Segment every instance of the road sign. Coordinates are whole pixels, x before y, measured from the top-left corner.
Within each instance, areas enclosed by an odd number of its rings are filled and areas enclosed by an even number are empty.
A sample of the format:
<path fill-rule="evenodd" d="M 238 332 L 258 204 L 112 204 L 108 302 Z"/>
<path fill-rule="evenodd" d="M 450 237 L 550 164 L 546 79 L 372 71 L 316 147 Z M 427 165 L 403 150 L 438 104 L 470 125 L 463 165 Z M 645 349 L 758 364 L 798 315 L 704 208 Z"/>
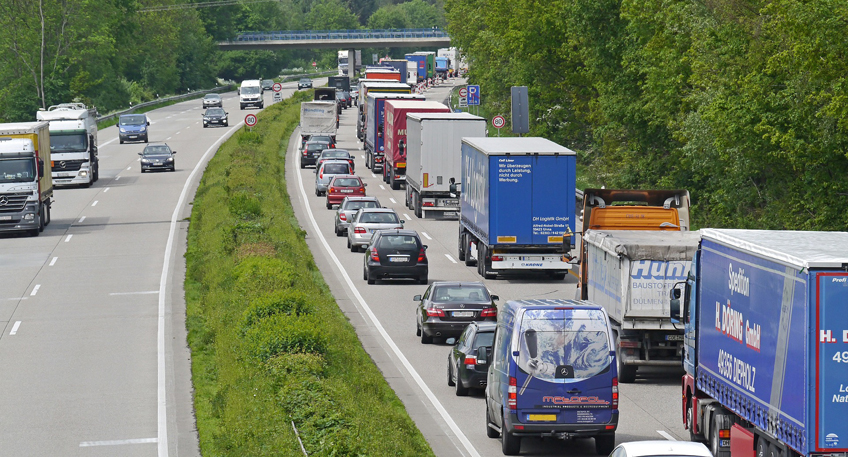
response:
<path fill-rule="evenodd" d="M 282 100 L 282 96 L 281 92 L 274 92 L 273 97 L 273 102 L 281 102 Z"/>
<path fill-rule="evenodd" d="M 282 85 L 279 83 L 274 83 L 273 87 L 272 87 L 274 92 L 280 92 L 282 89 Z"/>
<path fill-rule="evenodd" d="M 468 85 L 467 88 L 468 101 L 468 105 L 480 105 L 480 85 Z"/>
<path fill-rule="evenodd" d="M 318 66 L 317 65 L 317 64 L 314 60 L 312 63 L 313 68 L 314 67 Z"/>
<path fill-rule="evenodd" d="M 253 114 L 248 114 L 245 118 L 244 122 L 248 127 L 252 127 L 257 124 L 257 119 L 255 115 Z"/>
<path fill-rule="evenodd" d="M 461 87 L 459 90 L 459 96 L 462 98 L 466 98 L 467 96 L 467 88 L 465 87 Z"/>
<path fill-rule="evenodd" d="M 503 116 L 497 115 L 495 116 L 494 116 L 492 120 L 492 124 L 495 128 L 500 129 L 504 127 L 505 125 L 505 119 Z"/>

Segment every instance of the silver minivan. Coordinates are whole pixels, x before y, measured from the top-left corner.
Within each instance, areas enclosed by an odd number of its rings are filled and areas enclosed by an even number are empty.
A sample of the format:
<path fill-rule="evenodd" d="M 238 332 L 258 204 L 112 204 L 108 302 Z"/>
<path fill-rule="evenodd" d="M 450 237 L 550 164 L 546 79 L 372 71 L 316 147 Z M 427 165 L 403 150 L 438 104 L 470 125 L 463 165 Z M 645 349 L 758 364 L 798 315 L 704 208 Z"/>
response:
<path fill-rule="evenodd" d="M 315 183 L 315 195 L 320 196 L 325 195 L 328 187 L 333 178 L 337 175 L 348 175 L 353 173 L 349 163 L 343 160 L 325 160 L 321 165 L 316 174 Z"/>
<path fill-rule="evenodd" d="M 393 209 L 387 208 L 362 208 L 357 211 L 352 218 L 348 228 L 347 245 L 351 252 L 356 252 L 360 246 L 366 247 L 370 244 L 373 233 L 380 230 L 387 229 L 402 229 L 404 222 Z"/>

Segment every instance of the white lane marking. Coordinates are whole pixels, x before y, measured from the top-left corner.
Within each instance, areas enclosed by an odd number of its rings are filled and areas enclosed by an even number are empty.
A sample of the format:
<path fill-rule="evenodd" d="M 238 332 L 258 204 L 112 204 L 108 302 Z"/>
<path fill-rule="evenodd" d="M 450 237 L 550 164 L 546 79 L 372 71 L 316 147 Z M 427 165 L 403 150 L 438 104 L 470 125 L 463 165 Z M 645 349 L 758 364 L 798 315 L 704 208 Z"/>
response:
<path fill-rule="evenodd" d="M 426 232 L 421 232 L 423 236 L 429 240 L 433 240 L 432 239 Z"/>
<path fill-rule="evenodd" d="M 97 205 L 99 201 L 94 201 L 91 206 L 93 207 Z"/>
<path fill-rule="evenodd" d="M 79 219 L 78 223 L 82 223 L 86 218 L 88 216 L 83 216 Z"/>
<path fill-rule="evenodd" d="M 390 197 L 390 201 L 394 204 L 398 203 L 396 202 L 395 199 Z"/>
<path fill-rule="evenodd" d="M 15 335 L 20 327 L 21 321 L 16 321 L 11 330 L 9 335 Z"/>
<path fill-rule="evenodd" d="M 114 142 L 118 140 L 118 138 L 115 138 L 99 145 L 99 147 L 102 147 Z"/>
<path fill-rule="evenodd" d="M 140 444 L 157 443 L 159 439 L 155 438 L 145 438 L 143 439 L 112 440 L 108 441 L 85 441 L 80 443 L 80 447 L 108 446 L 120 445 L 135 444 Z"/>
<path fill-rule="evenodd" d="M 199 160 L 190 174 L 187 178 L 171 218 L 169 235 L 165 249 L 163 266 L 159 285 L 158 308 L 157 355 L 157 377 L 158 457 L 168 457 L 169 453 L 168 447 L 166 374 L 165 343 L 166 291 L 169 277 L 171 254 L 174 246 L 180 209 L 184 206 L 187 194 L 191 183 L 201 167 L 205 168 L 206 159 L 228 138 L 236 131 L 244 125 L 242 121 L 229 130 L 214 143 L 209 148 Z"/>
<path fill-rule="evenodd" d="M 50 263 L 49 266 L 54 266 L 58 259 L 58 257 L 53 257 L 53 258 Z"/>
<path fill-rule="evenodd" d="M 403 216 L 408 220 L 412 220 L 410 216 L 408 214 L 404 213 Z"/>
<path fill-rule="evenodd" d="M 372 178 L 376 179 L 378 177 L 373 173 L 371 173 Z"/>
<path fill-rule="evenodd" d="M 325 250 L 333 261 L 359 304 L 359 308 L 367 314 L 368 318 L 395 355 L 397 360 L 401 362 L 418 386 L 438 412 L 471 457 L 480 457 L 480 455 L 453 419 L 423 380 L 387 332 L 353 283 L 349 275 L 330 246 L 319 228 L 309 203 L 303 183 L 301 172 L 296 172 L 300 193 L 313 228 Z"/>
<path fill-rule="evenodd" d="M 128 167 L 127 170 L 131 170 L 131 167 Z M 138 160 L 138 159 L 137 158 L 137 160 Z"/>
<path fill-rule="evenodd" d="M 457 262 L 451 255 L 447 254 L 444 255 L 453 263 L 456 264 Z"/>
<path fill-rule="evenodd" d="M 104 193 L 109 191 L 111 189 L 108 187 L 103 190 Z"/>
<path fill-rule="evenodd" d="M 67 234 L 67 238 L 66 236 L 65 242 L 69 242 L 73 235 L 74 234 L 69 234 L 68 236 Z"/>
<path fill-rule="evenodd" d="M 661 430 L 657 430 L 657 433 L 664 437 L 666 439 L 670 441 L 677 441 L 675 438 L 666 432 Z"/>
<path fill-rule="evenodd" d="M 380 190 L 385 190 L 385 186 L 381 184 L 378 186 L 382 189 Z"/>
<path fill-rule="evenodd" d="M 31 296 L 35 296 L 40 288 L 40 284 L 36 284 L 38 285 L 35 285 L 30 295 Z"/>
<path fill-rule="evenodd" d="M 175 133 L 178 135 L 181 134 L 181 131 L 179 131 Z"/>
<path fill-rule="evenodd" d="M 173 137 L 167 137 L 166 140 L 169 140 Z"/>
<path fill-rule="evenodd" d="M 129 292 L 109 293 L 110 296 L 134 295 L 158 294 L 160 290 L 152 290 L 154 291 L 149 291 Z"/>
<path fill-rule="evenodd" d="M 365 155 L 361 155 L 361 158 L 364 160 L 365 159 Z"/>
<path fill-rule="evenodd" d="M 113 179 L 116 181 L 120 179 L 121 177 L 122 176 L 117 176 Z"/>

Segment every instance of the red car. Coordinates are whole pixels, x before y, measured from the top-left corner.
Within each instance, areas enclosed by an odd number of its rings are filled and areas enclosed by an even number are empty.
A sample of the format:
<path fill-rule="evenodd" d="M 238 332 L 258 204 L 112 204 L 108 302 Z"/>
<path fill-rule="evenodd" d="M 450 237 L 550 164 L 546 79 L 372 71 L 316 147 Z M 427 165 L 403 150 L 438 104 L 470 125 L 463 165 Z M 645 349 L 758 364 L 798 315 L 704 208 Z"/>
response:
<path fill-rule="evenodd" d="M 340 204 L 346 197 L 359 196 L 366 196 L 365 188 L 366 184 L 357 175 L 338 175 L 333 178 L 328 187 L 326 194 L 327 199 L 326 204 L 327 209 L 332 209 L 332 206 Z"/>

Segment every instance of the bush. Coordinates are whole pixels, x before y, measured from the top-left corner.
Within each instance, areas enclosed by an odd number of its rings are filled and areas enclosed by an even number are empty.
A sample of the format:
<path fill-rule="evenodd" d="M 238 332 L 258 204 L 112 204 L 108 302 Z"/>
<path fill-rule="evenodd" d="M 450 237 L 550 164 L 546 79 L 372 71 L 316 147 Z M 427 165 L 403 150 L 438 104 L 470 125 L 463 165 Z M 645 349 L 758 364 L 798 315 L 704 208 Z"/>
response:
<path fill-rule="evenodd" d="M 244 335 L 253 325 L 263 319 L 280 314 L 303 316 L 301 315 L 311 314 L 314 310 L 313 304 L 309 302 L 307 296 L 300 291 L 294 290 L 283 290 L 273 292 L 255 299 L 251 301 L 249 306 L 244 313 L 240 326 Z"/>

